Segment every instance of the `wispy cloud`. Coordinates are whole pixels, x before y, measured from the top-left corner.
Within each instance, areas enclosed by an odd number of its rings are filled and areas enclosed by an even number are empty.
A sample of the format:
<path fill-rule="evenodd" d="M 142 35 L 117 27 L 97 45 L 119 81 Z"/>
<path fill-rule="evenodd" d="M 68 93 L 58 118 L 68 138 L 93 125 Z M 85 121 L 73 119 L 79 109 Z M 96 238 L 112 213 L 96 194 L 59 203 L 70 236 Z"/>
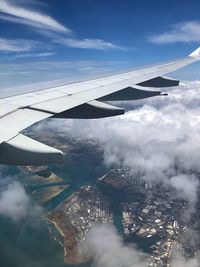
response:
<path fill-rule="evenodd" d="M 2 19 L 8 21 L 25 24 L 25 25 L 32 26 L 39 28 L 45 28 L 58 32 L 62 32 L 69 33 L 72 31 L 51 17 L 40 12 L 34 10 L 28 9 L 24 7 L 16 5 L 7 0 L 0 0 L 0 12 L 1 12 L 7 15 L 5 17 L 5 15 L 0 17 Z"/>
<path fill-rule="evenodd" d="M 0 64 L 0 96 L 5 97 L 9 95 L 13 95 L 13 92 L 24 93 L 32 90 L 35 88 L 28 88 L 27 84 L 33 84 L 37 83 L 37 88 L 42 88 L 47 87 L 58 86 L 58 84 L 65 84 L 100 77 L 118 72 L 123 68 L 128 68 L 130 67 L 129 63 L 125 61 L 91 60 L 76 60 L 70 61 L 64 60 L 54 59 L 54 57 L 42 57 L 35 56 L 36 52 L 34 50 L 34 53 L 30 52 L 12 54 L 14 53 L 8 53 L 2 57 Z M 43 84 L 39 86 L 38 83 L 49 81 L 51 81 L 54 80 L 54 82 L 47 82 L 46 85 Z M 23 56 L 29 54 L 24 60 Z M 15 87 L 13 90 L 13 88 L 8 90 L 8 87 Z M 20 88 L 16 89 L 16 87 L 17 86 Z"/>
<path fill-rule="evenodd" d="M 60 23 L 56 20 L 50 16 L 42 13 L 38 11 L 22 6 L 22 3 L 14 4 L 9 0 L 0 0 L 0 20 L 8 21 L 12 23 L 19 23 L 31 27 L 39 33 L 48 38 L 51 42 L 59 44 L 68 47 L 84 49 L 107 50 L 113 50 L 117 49 L 122 50 L 127 50 L 122 47 L 107 41 L 101 39 L 87 38 L 83 39 L 75 38 L 75 34 L 72 30 L 65 26 Z M 25 51 L 29 51 L 29 49 L 23 49 L 24 47 L 23 45 L 21 50 L 16 43 L 15 45 L 13 40 L 11 44 L 4 45 L 5 49 L 7 47 L 8 51 L 19 52 Z M 69 38 L 69 34 L 74 37 Z"/>
<path fill-rule="evenodd" d="M 168 30 L 162 33 L 151 36 L 148 39 L 149 42 L 157 44 L 165 44 L 181 42 L 199 42 L 200 40 L 200 22 L 196 21 L 187 21 L 189 22 L 180 23 L 172 25 L 172 27 Z"/>
<path fill-rule="evenodd" d="M 62 39 L 55 41 L 58 43 L 60 43 L 69 47 L 87 49 L 105 50 L 109 50 L 118 49 L 124 50 L 125 49 L 121 47 L 114 44 L 110 42 L 105 41 L 100 39 L 73 39 L 65 38 L 67 39 Z"/>
<path fill-rule="evenodd" d="M 53 52 L 44 52 L 40 53 L 31 53 L 17 54 L 16 53 L 15 58 L 32 58 L 33 56 L 38 58 L 49 57 L 55 55 L 55 53 Z"/>
<path fill-rule="evenodd" d="M 1 38 L 0 39 L 0 51 L 9 52 L 25 52 L 30 51 L 39 47 L 40 42 L 31 40 L 18 39 L 16 40 Z"/>

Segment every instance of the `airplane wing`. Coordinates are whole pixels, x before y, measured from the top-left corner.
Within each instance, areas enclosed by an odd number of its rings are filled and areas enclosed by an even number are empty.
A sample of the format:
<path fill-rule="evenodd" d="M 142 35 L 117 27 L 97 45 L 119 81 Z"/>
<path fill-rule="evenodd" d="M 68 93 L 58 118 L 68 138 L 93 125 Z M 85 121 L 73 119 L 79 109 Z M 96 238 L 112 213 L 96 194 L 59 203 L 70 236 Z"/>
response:
<path fill-rule="evenodd" d="M 103 102 L 106 101 L 119 101 L 136 100 L 159 95 L 162 93 L 156 88 L 165 87 L 178 86 L 179 81 L 163 76 L 168 73 L 176 70 L 192 63 L 200 59 L 200 47 L 185 58 L 165 63 L 138 69 L 88 81 L 65 85 L 55 86 L 47 88 L 36 88 L 31 92 L 3 98 L 0 99 L 0 164 L 23 165 L 39 165 L 62 162 L 63 157 L 63 153 L 59 150 L 48 146 L 21 134 L 21 131 L 42 120 L 48 118 L 79 118 L 84 119 L 108 117 L 123 114 L 125 110 Z"/>

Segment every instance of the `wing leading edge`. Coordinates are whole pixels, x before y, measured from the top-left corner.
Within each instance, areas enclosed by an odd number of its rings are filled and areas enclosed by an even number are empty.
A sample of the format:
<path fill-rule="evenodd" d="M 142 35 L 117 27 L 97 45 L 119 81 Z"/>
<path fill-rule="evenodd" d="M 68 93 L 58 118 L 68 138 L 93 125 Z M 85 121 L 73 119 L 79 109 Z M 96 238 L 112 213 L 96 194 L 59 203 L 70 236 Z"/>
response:
<path fill-rule="evenodd" d="M 106 117 L 120 115 L 124 113 L 124 109 L 101 102 L 104 101 L 122 101 L 142 99 L 162 94 L 157 88 L 166 87 L 177 86 L 179 81 L 163 76 L 169 73 L 192 63 L 200 59 L 200 47 L 185 58 L 161 64 L 138 69 L 102 78 L 67 85 L 63 85 L 46 88 L 43 90 L 34 91 L 29 93 L 12 96 L 0 99 L 0 164 L 25 165 L 38 165 L 54 163 L 58 163 L 62 161 L 63 153 L 59 150 L 49 147 L 23 135 L 20 132 L 37 122 L 47 118 L 81 118 L 85 119 Z"/>

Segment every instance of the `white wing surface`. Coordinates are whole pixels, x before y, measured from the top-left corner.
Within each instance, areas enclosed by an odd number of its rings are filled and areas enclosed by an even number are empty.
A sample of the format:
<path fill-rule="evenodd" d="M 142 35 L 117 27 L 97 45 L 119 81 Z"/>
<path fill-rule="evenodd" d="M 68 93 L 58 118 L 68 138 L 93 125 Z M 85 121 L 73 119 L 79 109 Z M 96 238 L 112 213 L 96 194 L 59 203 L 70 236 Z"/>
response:
<path fill-rule="evenodd" d="M 101 78 L 91 80 L 72 84 L 49 87 L 45 87 L 41 88 L 36 85 L 35 90 L 31 92 L 3 98 L 0 99 L 0 164 L 29 165 L 38 165 L 54 163 L 58 163 L 62 161 L 63 153 L 56 149 L 49 147 L 21 134 L 20 132 L 37 122 L 50 117 L 57 118 L 79 118 L 86 119 L 108 117 L 123 114 L 124 110 L 118 107 L 112 106 L 102 101 L 118 101 L 137 100 L 162 94 L 157 88 L 166 87 L 177 86 L 179 81 L 163 76 L 167 74 L 192 63 L 200 59 L 200 47 L 185 58 L 161 64 L 155 65 Z"/>

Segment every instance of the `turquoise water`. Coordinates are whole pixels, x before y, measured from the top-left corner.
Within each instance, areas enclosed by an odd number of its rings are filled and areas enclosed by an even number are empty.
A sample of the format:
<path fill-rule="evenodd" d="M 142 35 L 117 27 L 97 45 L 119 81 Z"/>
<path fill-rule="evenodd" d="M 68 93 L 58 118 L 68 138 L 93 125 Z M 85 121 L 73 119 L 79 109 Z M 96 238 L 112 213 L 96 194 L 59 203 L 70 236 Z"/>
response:
<path fill-rule="evenodd" d="M 14 266 L 18 267 L 27 266 L 31 267 L 48 266 L 63 266 L 63 253 L 62 249 L 50 236 L 48 232 L 45 224 L 41 224 L 36 227 L 32 227 L 27 223 L 22 222 L 18 224 L 9 222 L 11 221 L 1 219 L 0 224 L 0 252 L 1 266 L 9 267 Z"/>
<path fill-rule="evenodd" d="M 27 221 L 22 221 L 18 223 L 14 223 L 4 218 L 0 217 L 0 267 L 62 267 L 64 266 L 71 267 L 63 263 L 63 249 L 58 242 L 54 240 L 49 233 L 46 223 L 41 220 L 36 226 L 31 226 L 31 223 Z M 54 166 L 47 168 L 52 171 L 64 179 L 66 183 L 70 184 L 70 187 L 65 190 L 46 205 L 43 207 L 47 210 L 50 210 L 54 208 L 58 205 L 65 199 L 78 190 L 81 186 L 94 184 L 98 177 L 102 176 L 106 171 L 105 167 L 102 163 L 102 153 L 91 153 L 87 152 L 87 156 L 85 156 L 85 150 L 78 158 L 70 156 L 71 155 L 66 156 L 64 165 L 62 167 Z M 17 168 L 11 167 L 4 171 L 4 176 L 13 176 L 18 177 L 17 179 L 22 181 L 26 180 L 26 175 Z M 33 191 L 32 190 L 31 186 L 27 187 L 27 192 Z M 84 267 L 89 267 L 90 264 L 78 265 Z"/>
<path fill-rule="evenodd" d="M 10 220 L 0 217 L 0 267 L 71 267 L 71 265 L 64 264 L 63 257 L 63 249 L 57 241 L 55 241 L 49 233 L 46 222 L 40 220 L 40 222 L 34 226 L 27 220 L 16 223 L 12 223 Z M 53 199 L 43 207 L 49 212 L 81 187 L 94 184 L 98 178 L 105 174 L 109 170 L 104 166 L 103 161 L 102 152 L 93 152 L 95 151 L 80 148 L 78 152 L 79 156 L 75 155 L 67 155 L 65 158 L 65 163 L 61 166 L 51 166 L 47 169 L 53 172 L 64 179 L 65 182 L 71 185 L 59 195 Z M 123 199 L 123 196 L 120 192 L 120 190 L 113 190 L 107 187 L 101 189 L 112 197 L 113 203 L 114 223 L 119 233 L 123 234 L 123 229 L 120 203 Z M 4 171 L 4 175 L 15 176 L 18 180 L 25 181 L 28 179 L 28 175 L 26 175 L 17 168 L 11 167 Z M 138 246 L 148 253 L 149 245 L 143 240 L 138 240 L 134 236 L 126 242 L 134 242 L 138 244 Z M 79 265 L 79 267 L 89 267 L 92 265 L 88 263 L 86 264 Z M 27 188 L 27 192 L 31 192 L 33 188 L 30 184 Z"/>

